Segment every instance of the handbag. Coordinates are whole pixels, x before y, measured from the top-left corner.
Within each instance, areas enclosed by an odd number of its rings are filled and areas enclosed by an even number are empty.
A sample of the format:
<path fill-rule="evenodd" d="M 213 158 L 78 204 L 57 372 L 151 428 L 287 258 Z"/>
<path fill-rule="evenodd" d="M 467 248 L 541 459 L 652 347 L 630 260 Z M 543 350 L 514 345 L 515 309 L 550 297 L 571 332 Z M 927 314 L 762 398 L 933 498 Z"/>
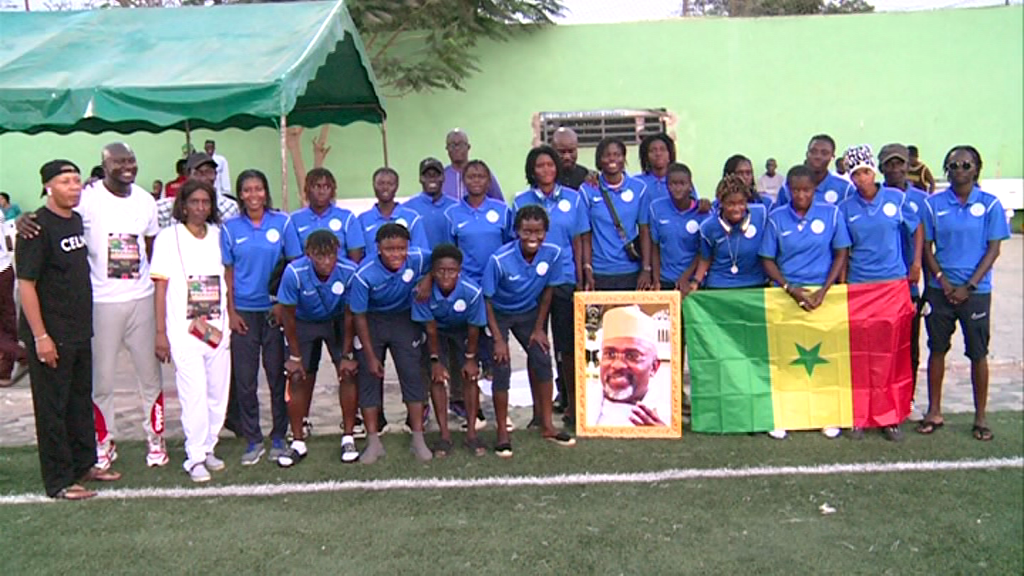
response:
<path fill-rule="evenodd" d="M 628 257 L 631 261 L 638 262 L 642 259 L 640 250 L 638 237 L 629 239 L 625 232 L 620 219 L 615 208 L 609 191 L 603 184 L 599 182 L 599 188 L 619 236 L 624 243 L 624 249 Z"/>

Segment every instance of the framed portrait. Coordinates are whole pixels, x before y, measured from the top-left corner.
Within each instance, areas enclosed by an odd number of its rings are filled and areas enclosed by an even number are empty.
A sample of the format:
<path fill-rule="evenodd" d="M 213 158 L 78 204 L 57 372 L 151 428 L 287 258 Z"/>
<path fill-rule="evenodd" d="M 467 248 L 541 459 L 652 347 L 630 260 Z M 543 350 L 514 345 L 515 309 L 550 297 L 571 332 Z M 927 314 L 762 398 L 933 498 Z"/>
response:
<path fill-rule="evenodd" d="M 680 298 L 677 291 L 658 292 L 577 292 L 574 297 L 574 312 L 576 347 L 576 363 L 577 435 L 581 437 L 656 438 L 680 438 L 682 434 L 682 375 Z"/>

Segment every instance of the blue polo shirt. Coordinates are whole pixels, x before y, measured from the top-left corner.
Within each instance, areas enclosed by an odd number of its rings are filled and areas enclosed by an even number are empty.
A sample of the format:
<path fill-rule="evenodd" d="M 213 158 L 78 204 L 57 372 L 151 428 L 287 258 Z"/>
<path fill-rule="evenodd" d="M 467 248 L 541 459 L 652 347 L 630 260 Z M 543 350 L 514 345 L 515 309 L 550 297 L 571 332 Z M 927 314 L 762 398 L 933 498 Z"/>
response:
<path fill-rule="evenodd" d="M 465 328 L 469 325 L 483 327 L 487 325 L 486 307 L 481 288 L 471 280 L 460 276 L 450 294 L 445 297 L 435 283 L 428 302 L 414 301 L 412 305 L 412 321 L 423 323 L 434 321 L 441 330 Z"/>
<path fill-rule="evenodd" d="M 710 217 L 704 221 L 700 227 L 700 251 L 701 257 L 710 261 L 709 270 L 704 280 L 705 285 L 710 288 L 735 288 L 756 287 L 765 286 L 765 277 L 762 264 L 758 254 L 767 224 L 767 211 L 762 204 L 749 204 L 748 209 L 748 216 L 743 223 L 733 226 L 727 231 L 720 217 Z M 735 274 L 731 271 L 735 263 L 737 270 Z"/>
<path fill-rule="evenodd" d="M 905 278 L 908 272 L 903 259 L 902 236 L 904 232 L 913 233 L 919 222 L 918 217 L 911 208 L 904 193 L 894 188 L 882 186 L 870 204 L 857 192 L 839 205 L 841 216 L 845 219 L 852 243 L 848 268 L 849 272 L 848 279 L 849 283 L 861 283 Z"/>
<path fill-rule="evenodd" d="M 308 207 L 303 208 L 292 213 L 285 228 L 285 257 L 291 259 L 296 258 L 303 255 L 306 240 L 311 233 L 320 229 L 326 229 L 331 231 L 339 238 L 342 253 L 347 255 L 349 251 L 365 248 L 364 236 L 358 225 L 356 218 L 349 210 L 332 205 L 320 216 Z"/>
<path fill-rule="evenodd" d="M 490 257 L 484 274 L 482 287 L 485 297 L 489 299 L 495 312 L 508 315 L 525 313 L 539 306 L 539 298 L 546 287 L 560 284 L 558 278 L 565 252 L 557 246 L 546 242 L 541 245 L 531 262 L 527 262 L 523 257 L 519 240 L 515 240 L 503 246 Z"/>
<path fill-rule="evenodd" d="M 423 218 L 428 245 L 431 249 L 440 244 L 448 241 L 448 221 L 444 214 L 451 206 L 457 205 L 459 202 L 441 194 L 437 201 L 425 192 L 421 193 L 407 200 L 402 206 L 416 212 Z"/>
<path fill-rule="evenodd" d="M 670 196 L 654 199 L 650 204 L 649 222 L 652 241 L 659 247 L 661 266 L 660 281 L 675 283 L 698 255 L 700 242 L 700 226 L 709 214 L 699 214 L 695 199 L 688 210 L 680 211 Z"/>
<path fill-rule="evenodd" d="M 428 272 L 429 263 L 423 253 L 416 248 L 410 247 L 406 261 L 396 272 L 392 272 L 383 265 L 378 257 L 366 260 L 359 268 L 352 283 L 352 289 L 349 298 L 349 307 L 354 314 L 363 314 L 369 312 L 397 312 L 410 309 L 412 304 L 412 291 L 418 281 Z"/>
<path fill-rule="evenodd" d="M 954 286 L 965 285 L 973 274 L 984 255 L 990 241 L 1008 239 L 1010 234 L 1003 207 L 997 198 L 975 186 L 969 194 L 966 204 L 961 205 L 952 188 L 927 197 L 927 214 L 925 220 L 925 234 L 928 241 L 934 242 L 936 259 L 948 281 Z M 989 293 L 991 289 L 991 269 L 978 284 L 976 293 Z M 931 287 L 939 288 L 939 283 L 930 277 L 928 282 Z"/>
<path fill-rule="evenodd" d="M 813 202 L 819 204 L 830 204 L 837 205 L 848 198 L 856 194 L 856 190 L 852 183 L 830 172 L 820 184 L 816 187 Z M 789 203 L 791 196 L 788 188 L 788 184 L 784 184 L 780 189 L 774 206 L 781 206 Z"/>
<path fill-rule="evenodd" d="M 667 177 L 659 177 L 649 172 L 645 172 L 634 176 L 646 185 L 648 193 L 651 202 L 659 199 L 668 197 L 669 193 L 667 185 Z M 699 195 L 696 186 L 691 181 L 691 196 L 695 201 L 699 201 Z"/>
<path fill-rule="evenodd" d="M 462 172 L 451 165 L 447 165 L 444 170 L 444 179 L 442 187 L 442 194 L 447 197 L 459 201 L 463 200 L 468 194 L 464 181 Z M 498 201 L 504 204 L 504 197 L 500 186 L 492 172 L 491 177 L 491 181 L 486 193 L 487 197 Z"/>
<path fill-rule="evenodd" d="M 396 205 L 388 219 L 382 216 L 377 205 L 372 207 L 358 216 L 358 223 L 363 232 L 365 245 L 365 258 L 375 257 L 377 253 L 376 234 L 379 227 L 387 223 L 392 222 L 399 224 L 409 230 L 411 238 L 409 246 L 419 248 L 427 253 L 431 250 L 427 239 L 423 219 L 416 211 Z"/>
<path fill-rule="evenodd" d="M 312 261 L 306 255 L 287 264 L 283 274 L 277 295 L 279 303 L 288 306 L 295 306 L 297 319 L 309 322 L 324 322 L 343 315 L 344 308 L 356 269 L 355 263 L 349 260 L 340 258 L 331 274 L 326 281 L 321 281 L 317 275 Z"/>
<path fill-rule="evenodd" d="M 616 210 L 626 236 L 625 242 L 620 236 L 604 200 L 600 188 L 585 184 L 580 189 L 587 207 L 591 224 L 592 240 L 592 264 L 595 274 L 616 275 L 638 272 L 642 263 L 630 260 L 625 251 L 625 243 L 639 235 L 639 226 L 648 224 L 650 199 L 645 184 L 641 180 L 625 175 L 618 188 L 610 188 L 601 174 L 599 181 L 607 190 Z"/>
<path fill-rule="evenodd" d="M 267 311 L 273 305 L 269 291 L 269 281 L 272 273 L 279 260 L 284 257 L 284 247 L 283 234 L 289 216 L 277 211 L 266 211 L 258 227 L 244 213 L 226 220 L 221 227 L 222 232 L 220 236 L 222 261 L 224 267 L 233 267 L 233 293 L 235 308 L 242 311 Z"/>
<path fill-rule="evenodd" d="M 852 243 L 845 222 L 836 206 L 812 202 L 804 217 L 800 217 L 789 204 L 770 211 L 768 223 L 759 253 L 761 257 L 773 259 L 787 281 L 798 286 L 809 285 L 823 285 L 833 262 L 833 251 L 850 247 Z"/>
<path fill-rule="evenodd" d="M 448 240 L 458 246 L 463 254 L 462 274 L 480 283 L 489 257 L 513 238 L 512 213 L 506 204 L 486 197 L 479 207 L 474 208 L 464 201 L 449 208 L 445 213 L 448 223 Z"/>
<path fill-rule="evenodd" d="M 908 205 L 913 213 L 918 217 L 919 225 L 924 226 L 926 218 L 927 208 L 926 204 L 928 196 L 924 191 L 916 188 L 908 183 L 904 192 Z M 904 263 L 908 270 L 913 262 L 914 252 L 914 231 L 908 231 L 904 229 L 901 234 L 902 238 L 902 255 Z M 919 283 L 914 283 L 910 285 L 911 296 L 916 297 L 920 296 L 920 290 Z M 924 269 L 923 258 L 922 259 L 922 269 Z"/>
<path fill-rule="evenodd" d="M 558 245 L 565 253 L 561 284 L 576 284 L 576 272 L 572 239 L 591 230 L 587 211 L 579 192 L 567 187 L 557 186 L 549 196 L 537 189 L 532 189 L 522 192 L 515 197 L 513 205 L 513 214 L 517 214 L 525 206 L 538 205 L 544 208 L 549 217 L 550 225 L 544 241 Z"/>

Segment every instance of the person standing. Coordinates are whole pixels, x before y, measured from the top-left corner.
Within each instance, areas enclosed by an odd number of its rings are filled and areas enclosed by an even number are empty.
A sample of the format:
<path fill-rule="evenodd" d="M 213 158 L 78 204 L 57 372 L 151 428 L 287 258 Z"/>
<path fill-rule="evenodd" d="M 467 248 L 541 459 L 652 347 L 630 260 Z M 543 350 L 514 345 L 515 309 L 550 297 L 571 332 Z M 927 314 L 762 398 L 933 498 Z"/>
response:
<path fill-rule="evenodd" d="M 186 460 L 182 466 L 195 483 L 211 480 L 210 471 L 221 471 L 227 466 L 214 452 L 226 413 L 230 374 L 230 328 L 227 317 L 226 285 L 220 251 L 220 234 L 214 188 L 205 182 L 193 179 L 188 181 L 175 199 L 174 216 L 179 223 L 160 232 L 155 241 L 150 272 L 155 284 L 156 334 L 155 354 L 161 362 L 174 361 L 178 396 L 181 406 L 181 421 L 185 436 Z"/>
<path fill-rule="evenodd" d="M 815 191 L 814 202 L 838 205 L 842 201 L 852 195 L 855 189 L 849 180 L 840 177 L 830 172 L 829 167 L 835 154 L 836 147 L 834 139 L 826 134 L 819 134 L 812 137 L 808 144 L 804 164 L 811 170 Z M 779 191 L 776 206 L 786 205 L 789 201 L 790 195 L 787 186 L 783 185 Z"/>
<path fill-rule="evenodd" d="M 758 254 L 767 224 L 768 213 L 764 205 L 759 203 L 749 203 L 750 188 L 749 183 L 739 176 L 732 174 L 723 178 L 718 185 L 716 192 L 718 207 L 717 217 L 708 217 L 700 226 L 700 250 L 697 268 L 690 280 L 689 292 L 697 291 L 698 287 L 711 289 L 764 287 L 766 283 L 764 269 Z"/>
<path fill-rule="evenodd" d="M 765 173 L 758 178 L 757 185 L 757 191 L 761 194 L 771 199 L 774 204 L 780 189 L 785 183 L 785 179 L 782 174 L 777 172 L 777 161 L 773 158 L 768 158 L 765 165 Z"/>
<path fill-rule="evenodd" d="M 930 272 L 925 297 L 932 310 L 926 318 L 930 356 L 928 361 L 929 405 L 927 413 L 917 429 L 920 434 L 930 434 L 945 424 L 940 410 L 946 354 L 958 322 L 963 332 L 967 356 L 970 360 L 975 412 L 972 434 L 977 441 L 991 441 L 994 435 L 987 425 L 986 415 L 989 375 L 987 358 L 990 326 L 992 277 L 991 270 L 1000 252 L 1001 242 L 1010 236 L 1003 208 L 998 198 L 980 189 L 977 182 L 983 165 L 980 154 L 973 146 L 959 145 L 948 151 L 943 163 L 951 186 L 943 192 L 930 196 L 927 201 L 925 258 Z"/>
<path fill-rule="evenodd" d="M 231 356 L 238 406 L 239 431 L 249 444 L 240 461 L 243 466 L 255 465 L 264 453 L 258 396 L 258 371 L 261 355 L 265 375 L 270 391 L 272 422 L 270 460 L 274 461 L 286 451 L 285 437 L 288 427 L 288 415 L 285 401 L 284 344 L 279 315 L 274 314 L 269 285 L 274 269 L 284 257 L 283 234 L 287 216 L 273 209 L 267 177 L 260 170 L 245 170 L 239 176 L 236 188 L 239 192 L 242 214 L 224 221 L 221 233 L 221 256 L 225 269 L 225 284 L 227 288 L 227 310 L 232 333 Z"/>
<path fill-rule="evenodd" d="M 446 148 L 451 164 L 444 168 L 443 195 L 458 201 L 463 199 L 467 193 L 467 187 L 463 179 L 465 169 L 469 161 L 469 151 L 471 147 L 466 133 L 457 128 L 448 133 L 446 137 Z M 492 174 L 486 190 L 487 197 L 504 203 L 504 197 L 501 189 L 496 179 Z"/>
<path fill-rule="evenodd" d="M 337 188 L 336 180 L 331 172 L 324 168 L 314 168 L 307 173 L 304 192 L 309 205 L 292 213 L 285 228 L 285 258 L 291 260 L 301 257 L 304 253 L 304 246 L 310 234 L 319 229 L 328 229 L 338 237 L 341 248 L 351 261 L 358 263 L 363 259 L 365 240 L 357 219 L 350 210 L 338 207 L 335 203 Z"/>
<path fill-rule="evenodd" d="M 558 184 L 578 191 L 591 172 L 589 169 L 577 163 L 578 153 L 578 137 L 575 131 L 566 127 L 560 127 L 552 134 L 551 145 L 559 154 L 560 167 Z"/>
<path fill-rule="evenodd" d="M 213 158 L 205 153 L 193 153 L 186 159 L 186 172 L 189 178 L 199 180 L 214 187 L 217 176 L 217 165 Z M 167 196 L 156 203 L 158 226 L 162 229 L 169 227 L 177 223 L 173 215 L 173 208 L 175 201 L 173 197 Z M 218 194 L 215 200 L 218 213 L 223 220 L 240 214 L 238 204 L 235 198 Z"/>
<path fill-rule="evenodd" d="M 420 162 L 419 169 L 419 180 L 422 192 L 403 203 L 402 207 L 415 211 L 423 218 L 429 248 L 447 242 L 449 225 L 445 213 L 452 205 L 457 205 L 459 201 L 445 196 L 442 192 L 444 177 L 444 168 L 440 161 L 435 158 L 427 157 Z"/>
<path fill-rule="evenodd" d="M 412 239 L 410 245 L 429 252 L 430 246 L 427 238 L 425 220 L 420 214 L 395 202 L 395 198 L 399 184 L 399 177 L 396 171 L 387 167 L 380 167 L 373 173 L 372 180 L 374 195 L 377 201 L 371 208 L 358 216 L 359 227 L 363 230 L 366 257 L 372 257 L 376 254 L 375 231 L 385 223 L 394 222 L 409 229 Z"/>
<path fill-rule="evenodd" d="M 204 149 L 206 153 L 215 163 L 216 174 L 214 187 L 218 197 L 225 197 L 233 200 L 231 184 L 230 169 L 227 159 L 223 155 L 216 153 L 216 145 L 214 140 L 209 139 L 204 142 Z"/>
<path fill-rule="evenodd" d="M 92 383 L 91 354 L 92 316 L 92 290 L 82 217 L 72 209 L 79 203 L 82 187 L 79 168 L 68 160 L 54 160 L 42 165 L 40 172 L 47 198 L 44 206 L 35 212 L 39 229 L 38 234 L 21 242 L 16 255 L 22 310 L 20 333 L 27 346 L 41 472 L 46 494 L 53 498 L 80 500 L 94 497 L 96 493 L 81 486 L 83 480 L 117 480 L 121 475 L 111 470 L 95 470 L 96 444 L 91 401 Z"/>
<path fill-rule="evenodd" d="M 907 146 L 909 158 L 909 164 L 906 177 L 912 186 L 933 195 L 937 186 L 933 175 L 929 167 L 920 160 L 918 147 L 914 145 Z"/>
<path fill-rule="evenodd" d="M 164 198 L 174 198 L 187 179 L 186 172 L 186 161 L 183 157 L 175 162 L 175 166 L 176 178 L 166 183 L 164 190 Z"/>
<path fill-rule="evenodd" d="M 10 240 L 5 233 L 0 233 L 0 389 L 12 385 L 15 365 L 19 363 L 23 365 L 26 361 L 26 353 L 24 348 L 19 342 L 17 322 L 17 304 L 14 297 L 15 281 L 15 273 L 13 265 L 12 248 Z M 6 220 L 0 211 L 0 232 L 6 231 Z"/>

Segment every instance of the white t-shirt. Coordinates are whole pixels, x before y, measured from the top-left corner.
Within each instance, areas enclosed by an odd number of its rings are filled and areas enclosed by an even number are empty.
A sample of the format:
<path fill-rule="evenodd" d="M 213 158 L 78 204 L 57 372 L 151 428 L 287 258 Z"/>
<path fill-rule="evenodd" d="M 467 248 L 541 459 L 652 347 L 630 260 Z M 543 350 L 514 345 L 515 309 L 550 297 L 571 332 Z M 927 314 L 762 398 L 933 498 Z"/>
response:
<path fill-rule="evenodd" d="M 208 224 L 206 237 L 198 239 L 183 224 L 179 223 L 161 231 L 156 237 L 152 264 L 150 270 L 153 278 L 167 280 L 166 311 L 166 322 L 168 334 L 171 340 L 187 334 L 193 317 L 205 316 L 210 325 L 225 333 L 221 345 L 226 346 L 228 342 L 228 325 L 226 301 L 226 286 L 220 248 L 220 229 Z"/>
<path fill-rule="evenodd" d="M 11 255 L 7 248 L 7 229 L 6 220 L 1 210 L 0 212 L 0 272 L 6 271 L 12 264 L 12 260 Z"/>
<path fill-rule="evenodd" d="M 123 198 L 110 193 L 101 179 L 83 190 L 80 203 L 75 209 L 82 217 L 90 267 L 94 302 L 106 303 L 127 302 L 151 296 L 153 292 L 145 241 L 146 236 L 155 236 L 158 230 L 155 201 L 149 192 L 133 184 L 129 195 Z"/>

